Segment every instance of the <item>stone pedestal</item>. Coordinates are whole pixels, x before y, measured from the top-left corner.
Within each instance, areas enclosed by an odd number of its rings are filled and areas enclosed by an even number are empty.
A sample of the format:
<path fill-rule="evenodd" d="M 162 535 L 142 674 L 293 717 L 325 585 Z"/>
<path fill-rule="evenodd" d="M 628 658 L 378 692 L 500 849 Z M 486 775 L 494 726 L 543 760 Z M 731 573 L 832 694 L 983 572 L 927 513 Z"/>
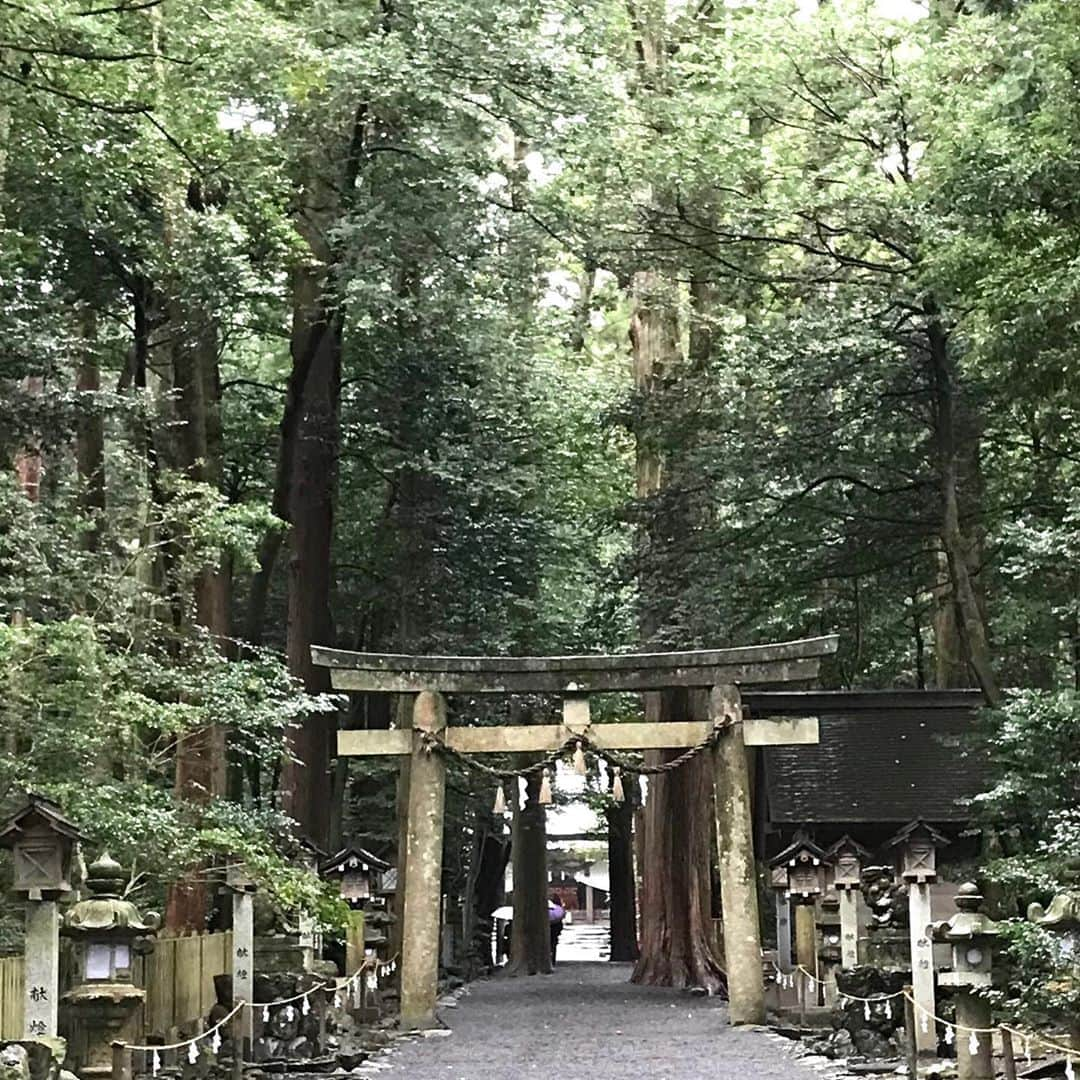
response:
<path fill-rule="evenodd" d="M 968 1033 L 958 1032 L 956 1045 L 958 1080 L 995 1080 L 995 1071 L 993 1063 L 992 1038 L 990 1034 L 977 1034 L 974 1052 Z M 956 1021 L 961 1028 L 977 1029 L 988 1029 L 992 1027 L 992 1013 L 990 1003 L 967 990 L 958 991 L 955 999 Z"/>
<path fill-rule="evenodd" d="M 113 983 L 99 985 L 83 984 L 64 994 L 69 1031 L 69 1059 L 81 1078 L 112 1076 L 112 1045 L 114 1041 L 137 1042 L 139 1010 L 145 998 L 145 991 L 128 984 Z"/>

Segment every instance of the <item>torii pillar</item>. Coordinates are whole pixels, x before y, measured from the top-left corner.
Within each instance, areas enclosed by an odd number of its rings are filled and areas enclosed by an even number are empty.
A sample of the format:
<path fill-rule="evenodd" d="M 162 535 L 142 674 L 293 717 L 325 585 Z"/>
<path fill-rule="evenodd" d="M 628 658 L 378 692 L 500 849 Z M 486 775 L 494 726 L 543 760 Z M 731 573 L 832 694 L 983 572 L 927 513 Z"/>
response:
<path fill-rule="evenodd" d="M 725 958 L 729 998 L 729 1016 L 732 1024 L 765 1024 L 765 1006 L 757 880 L 753 846 L 753 828 L 749 770 L 743 730 L 741 696 L 735 685 L 713 687 L 710 696 L 710 719 L 725 720 L 729 725 L 719 740 L 715 752 L 715 800 Z"/>
<path fill-rule="evenodd" d="M 440 947 L 440 919 L 446 766 L 442 756 L 424 745 L 425 736 L 438 735 L 447 727 L 446 701 L 440 693 L 423 691 L 414 700 L 410 783 L 409 790 L 405 888 L 402 931 L 401 1022 L 407 1030 L 428 1027 L 435 1023 Z"/>

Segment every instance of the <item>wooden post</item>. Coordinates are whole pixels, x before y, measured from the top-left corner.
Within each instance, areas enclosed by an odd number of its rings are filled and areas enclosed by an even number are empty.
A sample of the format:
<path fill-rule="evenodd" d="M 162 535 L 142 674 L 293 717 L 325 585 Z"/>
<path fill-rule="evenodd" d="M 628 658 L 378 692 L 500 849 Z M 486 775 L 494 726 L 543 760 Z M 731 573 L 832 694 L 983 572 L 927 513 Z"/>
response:
<path fill-rule="evenodd" d="M 1005 1080 L 1017 1080 L 1017 1075 L 1014 1049 L 1012 1039 L 1012 1035 L 1009 1030 L 1002 1028 L 1000 1033 L 1001 1037 Z"/>
<path fill-rule="evenodd" d="M 715 804 L 725 948 L 725 965 L 728 977 L 729 1015 L 732 1024 L 764 1024 L 765 1008 L 756 868 L 754 858 L 749 771 L 743 734 L 741 697 L 736 686 L 715 686 L 710 693 L 710 719 L 725 717 L 735 721 L 720 739 L 715 751 Z"/>
<path fill-rule="evenodd" d="M 349 915 L 349 919 L 346 930 L 346 949 L 345 972 L 346 976 L 350 977 L 359 970 L 365 959 L 364 932 L 365 922 L 364 912 L 360 910 L 352 910 Z"/>
<path fill-rule="evenodd" d="M 914 1080 L 918 1079 L 918 1049 L 916 1015 L 912 987 L 906 986 L 904 990 L 905 1018 L 905 1047 L 908 1069 L 908 1074 Z"/>
<path fill-rule="evenodd" d="M 585 919 L 587 923 L 592 925 L 595 921 L 594 891 L 592 886 L 586 883 L 584 887 L 585 897 Z"/>
<path fill-rule="evenodd" d="M 233 1004 L 254 1001 L 254 893 L 245 889 L 233 892 L 232 900 L 233 910 L 233 932 L 232 941 L 233 953 L 232 976 Z M 241 1052 L 245 1039 L 250 1043 L 253 1036 L 254 1009 L 242 1008 L 237 1015 L 234 1029 L 238 1056 L 242 1056 Z"/>
<path fill-rule="evenodd" d="M 817 975 L 816 919 L 814 905 L 807 903 L 796 903 L 795 908 L 795 958 L 796 964 L 812 974 Z"/>
<path fill-rule="evenodd" d="M 132 1051 L 122 1042 L 115 1040 L 112 1044 L 112 1080 L 132 1080 L 133 1074 Z"/>
<path fill-rule="evenodd" d="M 858 900 L 860 893 L 858 889 L 845 889 L 838 889 L 839 903 L 841 950 L 841 969 L 849 970 L 858 966 Z"/>
<path fill-rule="evenodd" d="M 933 944 L 930 934 L 930 925 L 932 921 L 930 884 L 923 882 L 910 882 L 909 887 L 909 922 L 913 994 L 917 1005 L 924 1015 L 931 1016 L 936 1014 Z M 937 1050 L 937 1035 L 932 1026 L 925 1034 L 919 1026 L 916 1030 L 916 1039 L 919 1055 L 934 1056 Z"/>
<path fill-rule="evenodd" d="M 32 896 L 26 900 L 24 959 L 24 1038 L 56 1037 L 58 1030 L 59 968 L 60 951 L 59 942 L 59 910 L 57 901 L 49 899 L 36 899 Z"/>
<path fill-rule="evenodd" d="M 424 733 L 437 736 L 447 727 L 446 703 L 441 694 L 425 691 L 417 695 L 413 709 L 413 747 L 411 756 L 407 828 L 406 875 L 402 929 L 401 1026 L 408 1031 L 434 1024 L 438 982 L 444 806 L 446 772 L 444 760 L 438 751 L 428 749 L 423 742 Z"/>
<path fill-rule="evenodd" d="M 793 965 L 792 955 L 791 918 L 791 904 L 789 894 L 777 889 L 774 893 L 776 909 L 776 929 L 778 966 L 784 974 L 791 972 Z"/>

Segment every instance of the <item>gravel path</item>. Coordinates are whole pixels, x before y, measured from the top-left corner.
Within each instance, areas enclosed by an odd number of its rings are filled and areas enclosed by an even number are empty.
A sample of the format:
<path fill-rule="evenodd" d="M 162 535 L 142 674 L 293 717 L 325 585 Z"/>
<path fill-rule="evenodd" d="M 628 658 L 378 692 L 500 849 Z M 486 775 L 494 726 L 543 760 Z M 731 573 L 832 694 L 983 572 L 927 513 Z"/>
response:
<path fill-rule="evenodd" d="M 374 1062 L 370 1077 L 416 1080 L 515 1080 L 526 1077 L 574 1076 L 594 1080 L 807 1080 L 822 1074 L 790 1057 L 785 1042 L 759 1029 L 734 1029 L 727 1026 L 724 1006 L 714 999 L 700 998 L 667 989 L 639 987 L 628 983 L 629 964 L 570 963 L 561 965 L 554 975 L 510 979 L 496 978 L 475 983 L 457 1006 L 439 1011 L 451 1030 L 400 1042 Z"/>

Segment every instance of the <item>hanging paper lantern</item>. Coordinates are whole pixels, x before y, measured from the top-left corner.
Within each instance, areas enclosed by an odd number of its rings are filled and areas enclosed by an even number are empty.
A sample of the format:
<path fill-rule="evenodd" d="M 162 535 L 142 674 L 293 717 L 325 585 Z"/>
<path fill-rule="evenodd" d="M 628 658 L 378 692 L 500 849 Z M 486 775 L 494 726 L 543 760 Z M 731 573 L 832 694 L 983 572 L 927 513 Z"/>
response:
<path fill-rule="evenodd" d="M 542 771 L 542 775 L 538 798 L 538 804 L 544 806 L 552 804 L 552 799 L 551 776 L 550 769 L 544 768 Z"/>

